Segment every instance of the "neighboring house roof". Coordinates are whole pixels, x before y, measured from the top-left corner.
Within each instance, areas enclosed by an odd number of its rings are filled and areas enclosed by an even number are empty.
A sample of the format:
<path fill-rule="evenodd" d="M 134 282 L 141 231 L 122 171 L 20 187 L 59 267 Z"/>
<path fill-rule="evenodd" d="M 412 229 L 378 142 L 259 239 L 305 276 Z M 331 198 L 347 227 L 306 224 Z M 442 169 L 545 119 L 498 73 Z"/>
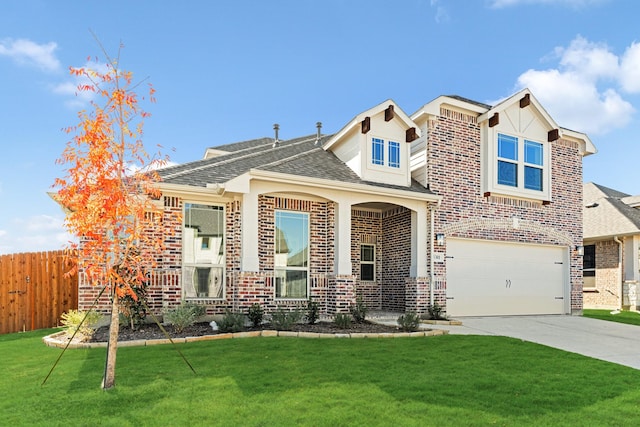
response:
<path fill-rule="evenodd" d="M 593 239 L 617 236 L 640 234 L 640 209 L 632 207 L 627 203 L 636 199 L 628 194 L 600 185 L 593 183 L 585 183 L 583 187 L 584 206 L 583 211 L 583 229 L 584 239 Z"/>
<path fill-rule="evenodd" d="M 366 181 L 362 179 L 330 151 L 323 149 L 323 144 L 330 139 L 332 135 L 322 136 L 316 144 L 317 134 L 288 140 L 281 140 L 274 146 L 274 138 L 263 138 L 231 144 L 216 147 L 216 156 L 161 169 L 159 173 L 163 183 L 201 187 L 210 187 L 217 184 L 222 185 L 234 178 L 253 170 L 291 175 L 392 189 L 432 195 L 434 194 L 416 181 L 412 181 L 410 187 L 406 187 Z"/>

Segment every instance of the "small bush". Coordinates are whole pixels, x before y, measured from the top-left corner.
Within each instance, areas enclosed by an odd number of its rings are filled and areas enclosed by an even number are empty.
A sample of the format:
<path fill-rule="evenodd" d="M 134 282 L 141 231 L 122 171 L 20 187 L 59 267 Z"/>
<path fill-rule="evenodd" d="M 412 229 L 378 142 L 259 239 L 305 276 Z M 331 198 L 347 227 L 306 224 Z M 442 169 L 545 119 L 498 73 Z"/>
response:
<path fill-rule="evenodd" d="M 222 318 L 218 323 L 218 327 L 219 331 L 224 333 L 235 332 L 239 332 L 244 330 L 245 320 L 244 314 L 231 312 L 230 310 L 227 310 Z"/>
<path fill-rule="evenodd" d="M 401 330 L 407 332 L 411 332 L 418 331 L 420 323 L 420 316 L 413 312 L 408 312 L 398 318 L 397 322 Z"/>
<path fill-rule="evenodd" d="M 264 315 L 264 311 L 259 303 L 254 303 L 249 307 L 248 312 L 248 317 L 254 328 L 258 327 L 262 324 Z"/>
<path fill-rule="evenodd" d="M 295 310 L 287 311 L 282 308 L 278 308 L 275 312 L 271 314 L 271 322 L 274 328 L 278 330 L 291 330 L 294 324 L 299 323 L 302 318 L 302 314 L 299 310 Z"/>
<path fill-rule="evenodd" d="M 352 316 L 354 320 L 358 323 L 364 323 L 365 319 L 368 309 L 362 298 L 358 297 L 355 305 L 350 305 L 349 309 Z"/>
<path fill-rule="evenodd" d="M 428 309 L 429 318 L 433 320 L 446 320 L 446 316 L 443 315 L 443 307 L 436 302 L 434 302 L 434 304 L 429 306 Z"/>
<path fill-rule="evenodd" d="M 164 319 L 174 326 L 175 331 L 179 333 L 183 331 L 186 328 L 193 325 L 196 321 L 198 317 L 202 316 L 205 312 L 205 307 L 203 306 L 191 303 L 182 303 L 181 305 L 166 311 L 164 315 Z"/>
<path fill-rule="evenodd" d="M 121 310 L 121 323 L 125 323 L 133 330 L 135 330 L 144 323 L 147 313 L 147 285 L 143 283 L 143 285 L 131 287 L 136 296 L 135 298 L 131 295 L 127 294 L 120 298 Z"/>
<path fill-rule="evenodd" d="M 102 316 L 93 310 L 88 312 L 75 310 L 69 310 L 69 311 L 61 315 L 61 322 L 64 327 L 67 334 L 70 338 L 77 331 L 76 337 L 77 337 L 81 340 L 87 340 L 92 336 L 95 331 L 95 326 L 100 320 Z"/>
<path fill-rule="evenodd" d="M 341 329 L 348 329 L 351 325 L 352 321 L 352 317 L 350 314 L 344 313 L 337 313 L 334 317 L 334 322 L 337 327 Z"/>
<path fill-rule="evenodd" d="M 312 325 L 313 324 L 319 319 L 319 311 L 320 307 L 318 302 L 317 301 L 313 301 L 309 298 L 307 305 L 306 313 L 306 317 L 307 323 Z"/>

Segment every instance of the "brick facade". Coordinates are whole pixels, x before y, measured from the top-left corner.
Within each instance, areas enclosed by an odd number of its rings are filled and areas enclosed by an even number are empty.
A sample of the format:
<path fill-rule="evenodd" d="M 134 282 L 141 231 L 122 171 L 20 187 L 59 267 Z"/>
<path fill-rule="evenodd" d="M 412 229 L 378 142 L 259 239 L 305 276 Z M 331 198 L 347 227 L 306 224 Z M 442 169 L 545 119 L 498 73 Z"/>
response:
<path fill-rule="evenodd" d="M 481 131 L 475 116 L 467 115 L 442 109 L 440 117 L 428 122 L 428 177 L 431 189 L 444 197 L 442 203 L 435 213 L 435 231 L 444 233 L 447 238 L 456 237 L 511 242 L 534 243 L 566 246 L 570 248 L 571 312 L 580 312 L 582 308 L 582 260 L 573 249 L 582 243 L 582 159 L 578 145 L 570 141 L 560 140 L 551 143 L 551 173 L 553 198 L 550 204 L 516 198 L 483 194 L 481 184 L 482 163 L 481 154 Z M 446 263 L 437 263 L 435 267 L 435 277 L 442 281 L 446 275 Z M 446 250 L 446 246 L 438 249 Z"/>
<path fill-rule="evenodd" d="M 620 247 L 618 243 L 612 240 L 595 242 L 596 269 L 595 276 L 595 289 L 589 289 L 584 292 L 584 304 L 585 308 L 593 308 L 614 309 L 620 307 L 620 296 L 622 283 L 622 279 L 620 273 L 619 255 Z"/>

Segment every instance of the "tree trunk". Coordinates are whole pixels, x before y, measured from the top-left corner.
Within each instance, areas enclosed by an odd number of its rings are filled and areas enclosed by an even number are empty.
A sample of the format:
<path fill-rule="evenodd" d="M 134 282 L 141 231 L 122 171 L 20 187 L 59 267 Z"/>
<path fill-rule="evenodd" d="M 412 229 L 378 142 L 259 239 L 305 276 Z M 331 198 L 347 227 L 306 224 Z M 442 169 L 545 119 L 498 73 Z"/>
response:
<path fill-rule="evenodd" d="M 112 306 L 107 353 L 102 388 L 105 390 L 115 387 L 115 376 L 116 358 L 118 342 L 119 324 L 119 307 L 117 295 L 113 291 L 112 300 Z"/>

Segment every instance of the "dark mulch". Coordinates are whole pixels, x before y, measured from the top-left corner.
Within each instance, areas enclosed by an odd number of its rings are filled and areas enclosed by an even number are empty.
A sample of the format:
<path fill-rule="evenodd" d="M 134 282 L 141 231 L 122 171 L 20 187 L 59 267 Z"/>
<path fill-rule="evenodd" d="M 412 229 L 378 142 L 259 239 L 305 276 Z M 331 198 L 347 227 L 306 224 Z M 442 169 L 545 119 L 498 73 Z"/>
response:
<path fill-rule="evenodd" d="M 400 331 L 397 327 L 369 322 L 361 323 L 352 323 L 350 327 L 346 329 L 338 328 L 334 323 L 328 322 L 318 322 L 312 325 L 306 324 L 298 324 L 293 326 L 292 331 L 301 332 L 326 333 L 391 333 Z M 135 330 L 125 326 L 120 326 L 118 341 L 161 339 L 167 338 L 157 324 L 151 323 L 142 326 Z M 193 337 L 198 336 L 219 334 L 219 331 L 213 331 L 209 323 L 196 323 L 179 333 L 174 330 L 173 326 L 169 325 L 163 326 L 171 338 Z M 90 342 L 104 342 L 108 341 L 109 330 L 108 325 L 97 329 Z M 255 330 L 260 330 L 273 329 L 270 324 L 264 324 L 261 328 L 257 329 L 253 328 L 247 328 L 248 331 Z"/>

